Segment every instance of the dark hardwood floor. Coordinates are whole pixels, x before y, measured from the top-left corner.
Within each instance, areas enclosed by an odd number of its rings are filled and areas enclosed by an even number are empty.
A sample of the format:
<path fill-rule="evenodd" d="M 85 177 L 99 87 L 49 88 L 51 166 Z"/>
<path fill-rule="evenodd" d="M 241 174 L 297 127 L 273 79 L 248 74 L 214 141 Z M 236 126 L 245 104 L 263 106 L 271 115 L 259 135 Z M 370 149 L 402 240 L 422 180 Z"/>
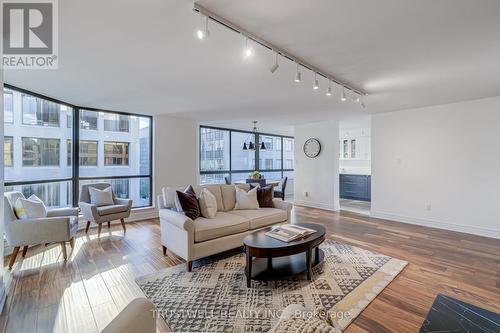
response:
<path fill-rule="evenodd" d="M 0 319 L 0 325 L 8 332 L 99 332 L 131 299 L 143 295 L 133 279 L 179 263 L 184 262 L 169 251 L 163 256 L 160 241 L 159 220 L 146 220 L 141 222 L 129 223 L 125 237 L 119 223 L 112 226 L 109 232 L 105 228 L 99 241 L 94 228 L 87 234 L 79 231 L 75 248 L 67 262 L 63 263 L 60 245 L 45 247 L 39 246 L 29 249 L 25 259 L 19 258 L 11 272 L 6 271 L 5 280 L 10 293 Z M 408 261 L 409 265 L 362 313 L 347 329 L 346 333 L 371 332 L 417 332 L 436 294 L 442 293 L 500 313 L 500 241 L 493 239 L 381 220 L 346 212 L 339 213 L 301 207 L 294 207 L 292 222 L 310 222 L 323 224 L 327 230 L 327 237 Z M 158 328 L 161 332 L 167 327 L 158 320 Z M 4 258 L 5 264 L 9 258 Z"/>

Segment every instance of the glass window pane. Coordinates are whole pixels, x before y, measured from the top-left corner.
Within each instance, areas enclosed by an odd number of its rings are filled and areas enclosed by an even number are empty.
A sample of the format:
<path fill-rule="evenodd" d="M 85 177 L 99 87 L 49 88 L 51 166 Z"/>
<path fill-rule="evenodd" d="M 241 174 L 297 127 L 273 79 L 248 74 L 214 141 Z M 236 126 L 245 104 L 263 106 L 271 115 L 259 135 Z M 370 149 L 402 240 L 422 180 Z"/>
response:
<path fill-rule="evenodd" d="M 259 149 L 259 160 L 260 170 L 274 170 L 281 169 L 281 137 L 278 137 L 266 135 L 261 135 L 259 141 L 260 139 L 261 144 L 263 143 L 266 149 Z"/>
<path fill-rule="evenodd" d="M 34 96 L 23 94 L 22 97 L 22 102 L 23 124 L 29 125 L 46 126 L 55 127 L 59 127 L 60 105 L 55 103 L 51 101 L 45 100 Z"/>
<path fill-rule="evenodd" d="M 106 131 L 125 132 L 129 132 L 129 116 L 117 114 L 109 113 L 105 113 L 104 116 L 104 130 Z"/>
<path fill-rule="evenodd" d="M 55 182 L 47 183 L 22 185 L 8 186 L 5 189 L 5 191 L 21 191 L 26 198 L 34 194 L 42 200 L 46 206 L 50 208 L 54 208 L 72 206 L 72 185 L 71 181 L 65 181 L 61 182 Z"/>
<path fill-rule="evenodd" d="M 59 157 L 60 153 L 59 151 L 60 139 L 32 138 L 22 138 L 23 166 L 59 166 Z"/>
<path fill-rule="evenodd" d="M 231 170 L 255 170 L 255 150 L 243 149 L 245 142 L 248 149 L 251 141 L 254 146 L 255 144 L 255 135 L 252 133 L 248 133 L 232 131 L 231 134 Z"/>
<path fill-rule="evenodd" d="M 13 92 L 9 90 L 5 89 L 4 89 L 3 93 L 4 103 L 3 101 L 4 107 L 4 122 L 7 123 L 13 123 L 13 111 L 14 105 Z"/>
<path fill-rule="evenodd" d="M 225 177 L 229 177 L 229 173 L 224 173 L 226 174 L 204 174 L 200 175 L 200 184 L 225 184 Z"/>
<path fill-rule="evenodd" d="M 294 169 L 294 139 L 292 138 L 283 138 L 283 148 L 284 146 L 283 155 L 283 168 L 286 169 Z"/>
<path fill-rule="evenodd" d="M 4 166 L 7 167 L 12 167 L 14 158 L 13 155 L 13 137 L 9 136 L 5 136 L 4 139 Z"/>
<path fill-rule="evenodd" d="M 80 140 L 79 145 L 79 156 L 80 166 L 97 166 L 98 141 L 90 141 Z"/>
<path fill-rule="evenodd" d="M 95 111 L 84 110 L 80 110 L 79 114 L 81 115 L 79 116 L 80 122 L 80 129 L 91 130 L 97 130 L 98 128 L 98 121 L 99 113 Z"/>
<path fill-rule="evenodd" d="M 286 186 L 285 191 L 285 197 L 288 198 L 293 198 L 294 192 L 294 172 L 292 171 L 285 171 L 283 174 L 284 177 L 288 177 Z"/>
<path fill-rule="evenodd" d="M 202 171 L 229 170 L 229 131 L 207 128 L 200 128 L 200 167 Z"/>
<path fill-rule="evenodd" d="M 282 178 L 281 173 L 281 171 L 274 171 L 272 172 L 261 172 L 262 177 L 266 179 L 267 180 L 279 180 Z"/>

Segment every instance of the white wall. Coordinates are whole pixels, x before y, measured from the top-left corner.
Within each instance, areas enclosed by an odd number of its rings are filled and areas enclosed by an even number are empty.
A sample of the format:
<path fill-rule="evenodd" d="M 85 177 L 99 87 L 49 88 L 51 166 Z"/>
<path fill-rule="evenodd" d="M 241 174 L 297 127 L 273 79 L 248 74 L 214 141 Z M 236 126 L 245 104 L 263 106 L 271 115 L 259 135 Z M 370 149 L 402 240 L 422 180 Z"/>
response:
<path fill-rule="evenodd" d="M 418 224 L 500 238 L 500 97 L 373 115 L 372 123 L 372 216 L 405 222 Z"/>
<path fill-rule="evenodd" d="M 154 172 L 155 184 L 154 193 L 159 194 L 162 187 L 179 185 L 198 184 L 198 124 L 195 120 L 174 117 L 166 115 L 154 116 Z"/>
<path fill-rule="evenodd" d="M 294 131 L 295 135 L 295 167 L 294 176 L 295 180 L 294 191 L 294 200 L 296 204 L 331 210 L 339 210 L 339 204 L 338 190 L 339 186 L 339 147 L 338 142 L 339 136 L 338 121 L 327 121 L 329 122 L 313 123 L 296 126 Z M 322 148 L 320 155 L 316 158 L 308 158 L 303 151 L 303 145 L 308 138 L 316 138 L 320 141 Z M 308 197 L 303 193 L 308 192 Z"/>
<path fill-rule="evenodd" d="M 0 235 L 4 236 L 4 201 L 3 197 L 4 191 L 4 159 L 0 157 L 0 220 L 1 218 L 0 227 Z M 4 274 L 4 267 L 3 263 L 4 253 L 4 246 L 0 246 L 0 312 L 2 312 L 5 302 L 6 298 L 6 294 L 5 285 L 3 280 Z M 0 156 L 4 156 L 4 145 L 3 141 L 4 135 L 4 126 L 0 126 Z M 0 124 L 4 124 L 3 96 L 3 92 L 0 95 Z M 3 87 L 4 81 L 4 74 L 2 69 L 0 69 L 0 86 Z M 0 36 L 3 36 L 2 25 L 0 25 Z M 0 55 L 3 54 L 2 45 L 0 45 Z M 2 10 L 0 7 L 0 16 L 4 17 L 3 16 Z"/>

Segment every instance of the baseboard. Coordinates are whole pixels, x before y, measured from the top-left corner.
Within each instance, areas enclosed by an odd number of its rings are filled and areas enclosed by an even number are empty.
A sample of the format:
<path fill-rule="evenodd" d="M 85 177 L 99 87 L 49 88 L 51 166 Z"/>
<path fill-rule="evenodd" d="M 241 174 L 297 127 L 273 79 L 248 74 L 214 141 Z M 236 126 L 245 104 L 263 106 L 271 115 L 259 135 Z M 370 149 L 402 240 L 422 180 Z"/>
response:
<path fill-rule="evenodd" d="M 330 205 L 321 203 L 317 203 L 306 201 L 299 200 L 295 200 L 293 201 L 294 205 L 305 206 L 305 207 L 316 208 L 331 211 L 339 211 L 340 209 L 340 207 L 335 207 L 334 205 Z"/>
<path fill-rule="evenodd" d="M 440 229 L 461 232 L 481 236 L 492 238 L 500 239 L 500 230 L 496 230 L 474 226 L 466 226 L 430 219 L 426 219 L 406 216 L 371 210 L 371 217 L 395 221 L 405 223 L 429 227 Z"/>

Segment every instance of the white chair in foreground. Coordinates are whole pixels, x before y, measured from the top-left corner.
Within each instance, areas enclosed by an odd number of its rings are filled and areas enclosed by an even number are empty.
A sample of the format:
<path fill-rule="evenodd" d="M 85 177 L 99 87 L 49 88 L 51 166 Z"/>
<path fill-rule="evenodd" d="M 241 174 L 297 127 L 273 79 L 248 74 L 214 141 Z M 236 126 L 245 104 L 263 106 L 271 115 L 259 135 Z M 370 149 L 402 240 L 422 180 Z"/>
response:
<path fill-rule="evenodd" d="M 67 241 L 73 249 L 74 245 L 74 238 L 76 234 L 78 226 L 78 208 L 65 208 L 49 210 L 45 218 L 18 219 L 14 211 L 14 206 L 18 198 L 25 198 L 21 192 L 14 191 L 4 193 L 4 221 L 6 238 L 8 243 L 13 249 L 9 264 L 9 269 L 11 269 L 15 261 L 21 246 L 23 247 L 22 256 L 25 257 L 28 247 L 34 245 L 52 243 L 60 243 L 62 250 L 64 260 L 67 260 L 66 243 Z"/>

